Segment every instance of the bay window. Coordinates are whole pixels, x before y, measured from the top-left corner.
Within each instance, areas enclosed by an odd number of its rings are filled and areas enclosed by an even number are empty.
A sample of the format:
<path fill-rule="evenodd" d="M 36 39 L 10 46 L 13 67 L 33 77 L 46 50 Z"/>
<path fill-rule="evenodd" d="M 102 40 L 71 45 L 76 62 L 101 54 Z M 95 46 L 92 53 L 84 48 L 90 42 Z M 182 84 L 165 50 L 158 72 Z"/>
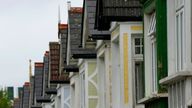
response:
<path fill-rule="evenodd" d="M 156 38 L 156 16 L 155 11 L 153 14 L 152 12 L 150 19 L 150 23 L 148 31 L 148 36 L 150 37 L 151 41 L 151 70 L 152 74 L 151 72 L 152 76 L 151 74 L 152 81 L 151 84 L 152 82 L 152 91 L 153 93 L 157 93 L 157 53 Z"/>
<path fill-rule="evenodd" d="M 175 9 L 176 13 L 175 15 L 176 23 L 176 46 L 177 44 L 176 51 L 176 65 L 177 69 L 175 70 L 179 71 L 182 71 L 183 69 L 184 64 L 185 50 L 185 44 L 184 46 L 185 42 L 184 29 L 184 0 L 176 0 L 176 11 Z"/>

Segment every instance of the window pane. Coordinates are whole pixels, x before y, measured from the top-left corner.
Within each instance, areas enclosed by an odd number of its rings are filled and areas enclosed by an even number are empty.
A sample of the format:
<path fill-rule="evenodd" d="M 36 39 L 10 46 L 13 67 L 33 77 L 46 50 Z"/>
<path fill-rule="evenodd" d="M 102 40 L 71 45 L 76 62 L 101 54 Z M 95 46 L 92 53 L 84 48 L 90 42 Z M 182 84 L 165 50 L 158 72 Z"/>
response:
<path fill-rule="evenodd" d="M 150 23 L 148 33 L 149 36 L 154 33 L 155 33 L 156 23 L 156 16 L 154 12 L 150 17 Z"/>
<path fill-rule="evenodd" d="M 135 54 L 141 54 L 140 47 L 135 47 Z"/>
<path fill-rule="evenodd" d="M 135 45 L 140 45 L 140 38 L 135 38 Z"/>
<path fill-rule="evenodd" d="M 135 82 L 136 85 L 135 84 L 136 89 L 136 99 L 138 103 L 138 100 L 143 98 L 144 96 L 144 87 L 145 89 L 144 82 L 144 78 L 143 65 L 143 61 L 138 61 L 136 62 L 135 63 L 135 75 L 136 79 L 135 77 L 136 81 L 136 84 Z"/>

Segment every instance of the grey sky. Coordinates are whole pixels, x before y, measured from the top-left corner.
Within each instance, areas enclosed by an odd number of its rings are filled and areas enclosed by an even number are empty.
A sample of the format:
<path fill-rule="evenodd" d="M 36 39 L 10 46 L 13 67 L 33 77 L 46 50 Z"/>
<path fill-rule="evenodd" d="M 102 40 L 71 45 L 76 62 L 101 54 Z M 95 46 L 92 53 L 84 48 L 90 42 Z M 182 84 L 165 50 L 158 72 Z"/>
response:
<path fill-rule="evenodd" d="M 61 8 L 61 18 L 62 22 L 67 22 L 67 0 L 0 0 L 0 86 L 22 86 L 25 81 L 28 81 L 28 60 L 32 58 L 32 61 L 42 61 L 44 51 L 48 49 L 48 45 L 49 41 L 53 41 L 57 40 L 57 34 L 58 12 L 58 4 Z M 82 6 L 82 0 L 71 0 L 72 6 Z"/>

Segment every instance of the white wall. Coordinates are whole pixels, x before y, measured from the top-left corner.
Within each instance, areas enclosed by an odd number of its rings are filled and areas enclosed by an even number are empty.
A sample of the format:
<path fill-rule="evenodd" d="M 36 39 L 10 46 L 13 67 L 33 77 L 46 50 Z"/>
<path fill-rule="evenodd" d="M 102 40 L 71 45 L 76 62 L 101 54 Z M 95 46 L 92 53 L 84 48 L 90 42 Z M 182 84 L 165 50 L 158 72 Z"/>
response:
<path fill-rule="evenodd" d="M 121 100 L 120 93 L 121 89 L 120 80 L 121 79 L 120 74 L 121 74 L 120 71 L 120 54 L 119 43 L 111 43 L 112 59 L 112 106 L 115 108 L 122 108 L 119 106 L 121 106 L 120 104 Z"/>
<path fill-rule="evenodd" d="M 175 0 L 167 0 L 167 32 L 168 50 L 168 75 L 174 75 L 176 72 L 176 52 L 177 54 L 176 50 L 177 46 L 176 41 L 176 26 L 175 15 L 176 12 L 175 7 Z M 191 0 L 185 0 L 184 15 L 185 18 L 183 19 L 185 20 L 184 25 L 184 34 L 186 38 L 185 37 L 184 43 L 185 49 L 184 54 L 185 52 L 184 65 L 184 70 L 182 71 L 190 71 L 192 70 L 192 66 L 191 51 L 191 32 Z"/>
<path fill-rule="evenodd" d="M 80 90 L 79 85 L 79 75 L 77 74 L 71 78 L 70 83 L 70 87 L 71 101 L 71 108 L 79 108 L 80 104 L 80 100 L 79 93 Z"/>
<path fill-rule="evenodd" d="M 117 39 L 115 42 L 112 38 L 111 48 L 112 54 L 112 90 L 113 100 L 112 100 L 114 108 L 125 108 L 130 107 L 128 108 L 133 108 L 134 104 L 134 98 L 133 94 L 134 80 L 132 70 L 132 41 L 131 43 L 132 39 L 131 34 L 141 34 L 142 32 L 142 30 L 132 30 L 131 27 L 134 26 L 142 26 L 142 23 L 140 22 L 125 22 L 123 23 L 118 23 L 117 25 L 117 30 L 119 26 L 120 27 L 119 32 L 115 34 L 113 33 L 112 33 L 112 37 L 113 37 L 117 37 Z M 125 103 L 125 100 L 124 87 L 126 83 L 124 79 L 124 70 L 125 66 L 124 61 L 124 37 L 126 33 L 128 37 L 128 59 L 128 65 L 127 63 L 128 71 L 128 103 Z M 115 31 L 116 29 L 115 29 L 111 32 Z M 118 42 L 119 40 L 119 44 Z"/>

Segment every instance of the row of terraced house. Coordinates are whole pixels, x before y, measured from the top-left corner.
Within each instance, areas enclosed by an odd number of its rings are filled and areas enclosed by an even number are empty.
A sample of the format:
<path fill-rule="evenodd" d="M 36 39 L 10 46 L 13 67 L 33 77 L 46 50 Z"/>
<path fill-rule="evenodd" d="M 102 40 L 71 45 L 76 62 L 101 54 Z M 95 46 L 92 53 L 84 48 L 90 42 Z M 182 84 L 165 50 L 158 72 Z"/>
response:
<path fill-rule="evenodd" d="M 68 2 L 68 24 L 58 23 L 58 42 L 49 42 L 49 51 L 45 51 L 44 62 L 35 62 L 34 68 L 34 75 L 30 77 L 30 82 L 25 83 L 20 101 L 16 101 L 21 103 L 15 108 L 191 108 L 192 106 L 192 18 L 192 0 L 83 0 L 83 7 L 70 7 L 70 2 Z"/>

